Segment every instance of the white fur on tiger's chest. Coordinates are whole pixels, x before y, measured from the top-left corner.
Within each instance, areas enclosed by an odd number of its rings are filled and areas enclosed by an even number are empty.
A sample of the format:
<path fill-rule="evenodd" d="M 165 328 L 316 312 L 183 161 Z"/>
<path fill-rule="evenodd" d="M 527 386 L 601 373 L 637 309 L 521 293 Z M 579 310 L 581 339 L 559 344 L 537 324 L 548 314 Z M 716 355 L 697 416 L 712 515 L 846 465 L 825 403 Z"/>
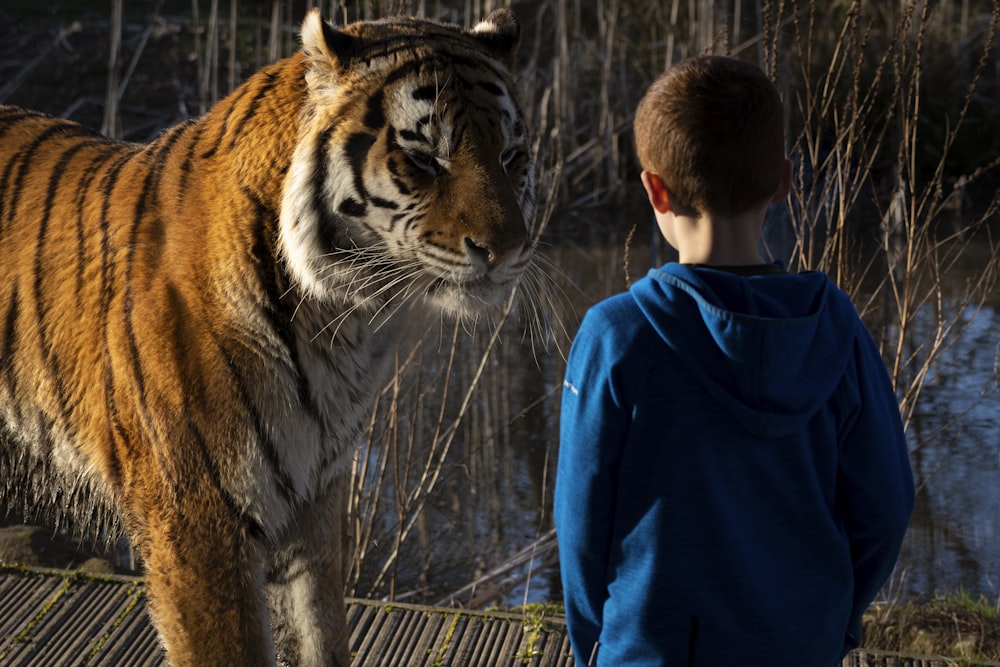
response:
<path fill-rule="evenodd" d="M 230 481 L 234 495 L 268 530 L 279 531 L 287 525 L 295 504 L 312 502 L 324 496 L 335 479 L 347 473 L 355 452 L 363 443 L 375 396 L 387 378 L 397 333 L 406 314 L 399 313 L 382 327 L 370 325 L 366 315 L 345 318 L 341 324 L 324 329 L 329 322 L 306 306 L 296 313 L 293 325 L 297 333 L 298 366 L 304 377 L 293 377 L 286 365 L 281 365 L 266 386 L 259 387 L 257 401 L 263 408 L 262 415 L 277 461 L 267 459 L 260 450 L 261 442 L 247 451 L 242 471 L 233 471 Z M 275 479 L 286 479 L 294 492 L 290 498 L 278 490 Z M 307 394 L 300 396 L 302 380 Z"/>

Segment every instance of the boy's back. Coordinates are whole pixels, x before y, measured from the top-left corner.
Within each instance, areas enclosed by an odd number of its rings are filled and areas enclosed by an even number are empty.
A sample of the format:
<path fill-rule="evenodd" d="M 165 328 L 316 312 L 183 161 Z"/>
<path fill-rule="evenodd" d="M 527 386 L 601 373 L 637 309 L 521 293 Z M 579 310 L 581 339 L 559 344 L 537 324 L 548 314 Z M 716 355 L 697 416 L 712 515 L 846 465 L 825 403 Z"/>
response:
<path fill-rule="evenodd" d="M 893 392 L 880 357 L 847 298 L 820 273 L 740 276 L 724 271 L 670 264 L 589 312 L 573 345 L 564 390 L 556 508 L 569 622 L 579 663 L 586 664 L 594 642 L 600 640 L 599 665 L 833 664 L 858 641 L 860 615 L 892 569 L 910 510 L 912 482 Z"/>

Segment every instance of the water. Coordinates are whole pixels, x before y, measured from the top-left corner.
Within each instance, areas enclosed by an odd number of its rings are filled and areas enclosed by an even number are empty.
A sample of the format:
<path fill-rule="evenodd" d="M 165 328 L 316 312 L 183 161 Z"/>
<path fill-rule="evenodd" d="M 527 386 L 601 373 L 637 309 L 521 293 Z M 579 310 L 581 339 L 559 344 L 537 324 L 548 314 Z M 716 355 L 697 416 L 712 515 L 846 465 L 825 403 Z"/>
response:
<path fill-rule="evenodd" d="M 911 441 L 926 437 L 929 443 L 915 450 L 910 456 L 921 487 L 898 569 L 904 591 L 915 594 L 962 590 L 996 601 L 1000 596 L 1000 427 L 997 384 L 1000 318 L 996 309 L 987 306 L 977 313 L 968 312 L 966 316 L 974 319 L 967 332 L 932 371 L 911 430 Z"/>

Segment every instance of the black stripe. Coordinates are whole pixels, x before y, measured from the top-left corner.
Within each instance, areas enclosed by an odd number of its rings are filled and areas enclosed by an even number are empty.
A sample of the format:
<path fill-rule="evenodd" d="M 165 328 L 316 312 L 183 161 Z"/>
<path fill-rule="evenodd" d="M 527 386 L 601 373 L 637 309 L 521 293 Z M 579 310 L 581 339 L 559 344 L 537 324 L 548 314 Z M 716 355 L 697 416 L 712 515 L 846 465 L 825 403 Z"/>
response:
<path fill-rule="evenodd" d="M 408 211 L 400 213 L 394 214 L 391 219 L 389 232 L 393 234 L 397 234 L 397 229 L 400 222 L 409 219 L 412 215 L 412 213 Z"/>
<path fill-rule="evenodd" d="M 193 172 L 193 163 L 195 159 L 195 154 L 198 144 L 206 126 L 204 117 L 199 120 L 188 145 L 188 149 L 182 162 L 180 167 L 181 173 L 179 187 L 179 192 L 186 192 L 188 178 Z"/>
<path fill-rule="evenodd" d="M 0 139 L 22 122 L 29 119 L 47 119 L 49 118 L 40 113 L 15 107 L 4 107 L 0 113 Z"/>
<path fill-rule="evenodd" d="M 12 163 L 21 159 L 20 168 L 14 182 L 11 201 L 10 220 L 14 217 L 23 191 L 26 177 L 29 170 L 33 165 L 33 159 L 42 145 L 53 138 L 70 138 L 90 134 L 78 126 L 60 123 L 47 126 L 31 143 L 16 154 L 12 159 Z"/>
<path fill-rule="evenodd" d="M 69 412 L 71 408 L 68 404 L 63 384 L 63 375 L 58 366 L 58 360 L 54 358 L 49 338 L 45 292 L 43 288 L 43 278 L 46 273 L 43 269 L 43 259 L 49 238 L 48 230 L 52 213 L 53 204 L 58 193 L 59 185 L 70 161 L 80 150 L 99 142 L 91 141 L 82 141 L 72 145 L 62 153 L 53 168 L 51 174 L 38 230 L 34 263 L 34 293 L 38 336 L 43 362 L 49 370 L 56 388 L 58 405 L 63 412 L 64 423 L 69 423 Z"/>
<path fill-rule="evenodd" d="M 233 133 L 233 138 L 230 144 L 231 149 L 236 143 L 246 125 L 257 113 L 260 101 L 269 94 L 278 82 L 276 74 L 269 71 L 262 71 L 260 75 L 266 79 L 266 83 L 259 88 L 250 102 L 248 106 L 247 110 L 237 123 Z"/>
<path fill-rule="evenodd" d="M 479 78 L 477 73 L 477 77 L 473 78 L 459 75 L 457 74 L 449 79 L 449 87 L 443 90 L 455 90 L 460 89 L 464 92 L 485 93 L 501 99 L 506 96 L 503 88 L 493 81 Z"/>
<path fill-rule="evenodd" d="M 414 99 L 420 101 L 433 101 L 437 99 L 441 91 L 439 85 L 435 84 L 434 85 L 429 84 L 420 86 L 413 90 L 411 94 Z"/>
<path fill-rule="evenodd" d="M 376 140 L 375 136 L 365 133 L 354 133 L 344 143 L 344 149 L 352 171 L 355 189 L 362 201 L 368 199 L 368 194 L 364 179 L 363 171 L 369 153 Z"/>
<path fill-rule="evenodd" d="M 408 184 L 402 180 L 398 178 L 393 178 L 392 181 L 398 190 L 402 195 L 407 195 L 411 194 L 411 190 Z"/>
<path fill-rule="evenodd" d="M 462 33 L 454 31 L 434 32 L 424 35 L 422 40 L 414 40 L 413 34 L 401 34 L 393 35 L 381 40 L 368 42 L 363 50 L 356 54 L 357 59 L 391 58 L 400 53 L 414 55 L 405 64 L 418 68 L 435 58 L 448 62 L 475 68 L 481 68 L 488 66 L 495 69 L 502 64 L 481 45 Z M 429 53 L 419 53 L 415 45 L 432 44 L 436 47 Z"/>
<path fill-rule="evenodd" d="M 112 422 L 109 422 L 109 428 L 106 457 L 106 461 L 109 468 L 104 471 L 104 476 L 115 490 L 121 490 L 123 481 L 123 468 L 121 458 L 114 437 Z"/>
<path fill-rule="evenodd" d="M 289 282 L 280 269 L 274 244 L 277 234 L 277 214 L 264 205 L 262 201 L 248 191 L 244 191 L 257 210 L 252 256 L 257 269 L 255 273 L 261 282 L 261 286 L 266 297 L 265 315 L 270 327 L 281 341 L 290 361 L 291 367 L 297 382 L 300 402 L 312 420 L 321 421 L 321 411 L 312 399 L 307 377 L 299 356 L 292 321 L 294 310 L 293 299 L 287 295 Z"/>
<path fill-rule="evenodd" d="M 47 141 L 61 135 L 67 137 L 79 136 L 89 134 L 80 127 L 66 123 L 55 122 L 44 129 L 32 142 L 12 156 L 7 163 L 3 177 L 0 181 L 0 192 L 9 195 L 7 212 L 0 207 L 0 234 L 3 230 L 5 218 L 13 224 L 20 201 L 25 179 L 39 148 Z M 13 185 L 9 185 L 12 171 L 17 171 Z"/>
<path fill-rule="evenodd" d="M 7 161 L 6 166 L 0 179 L 0 238 L 4 234 L 6 214 L 6 196 L 10 191 L 8 184 L 15 163 L 12 159 Z"/>
<path fill-rule="evenodd" d="M 238 366 L 226 348 L 219 341 L 215 340 L 216 345 L 222 355 L 237 390 L 238 398 L 252 423 L 258 445 L 275 478 L 275 486 L 286 503 L 290 503 L 297 499 L 293 481 L 289 473 L 285 470 L 278 452 L 279 448 L 269 434 L 257 409 L 246 382 L 240 373 Z"/>
<path fill-rule="evenodd" d="M 349 197 L 341 201 L 340 205 L 338 207 L 338 211 L 344 215 L 357 218 L 365 216 L 367 212 L 367 208 L 365 204 L 356 200 L 356 199 Z"/>
<path fill-rule="evenodd" d="M 250 85 L 244 84 L 237 89 L 235 96 L 225 109 L 225 114 L 220 126 L 220 130 L 219 134 L 208 149 L 201 154 L 201 158 L 209 158 L 215 155 L 222 144 L 225 137 L 228 133 L 231 119 L 237 106 L 250 89 Z M 199 122 L 206 122 L 210 118 L 214 118 L 219 109 L 226 101 L 222 101 L 212 108 L 207 116 L 203 117 Z"/>
<path fill-rule="evenodd" d="M 402 149 L 397 139 L 397 131 L 394 125 L 390 125 L 386 132 L 385 144 L 387 153 L 389 153 L 387 165 L 390 172 L 394 175 L 398 175 L 398 165 L 392 152 Z"/>
<path fill-rule="evenodd" d="M 326 191 L 326 185 L 329 175 L 329 141 L 336 127 L 328 127 L 318 136 L 314 151 L 314 158 L 315 166 L 312 191 L 316 194 L 313 198 L 319 225 L 317 232 L 318 240 L 324 253 L 335 253 L 338 249 L 349 247 L 350 243 L 344 236 L 341 222 L 331 213 L 330 205 L 322 194 Z"/>
<path fill-rule="evenodd" d="M 94 178 L 99 172 L 99 168 L 113 153 L 114 148 L 109 145 L 107 151 L 96 154 L 88 165 L 83 169 L 77 182 L 77 191 L 75 200 L 77 245 L 77 264 L 75 293 L 77 298 L 77 304 L 82 305 L 86 259 L 87 238 L 86 227 L 88 222 L 85 210 L 86 202 Z"/>
<path fill-rule="evenodd" d="M 17 342 L 16 335 L 16 325 L 19 314 L 19 295 L 18 286 L 15 282 L 10 296 L 10 300 L 4 320 L 4 332 L 3 339 L 0 343 L 0 369 L 8 378 L 8 387 L 12 394 L 16 395 L 16 387 L 13 375 L 13 360 Z"/>
<path fill-rule="evenodd" d="M 431 55 L 427 58 L 421 57 L 408 60 L 392 71 L 388 73 L 382 85 L 387 87 L 399 80 L 407 77 L 426 68 L 432 70 L 436 68 L 454 70 L 459 67 L 464 67 L 472 70 L 479 74 L 485 71 L 494 78 L 503 81 L 507 79 L 503 67 L 495 59 L 487 57 L 480 59 L 452 53 L 445 52 Z M 393 55 L 399 52 L 413 51 L 411 42 L 409 46 L 405 44 L 388 55 Z"/>
<path fill-rule="evenodd" d="M 0 108 L 0 122 L 7 123 L 12 125 L 24 119 L 31 117 L 40 117 L 43 115 L 38 112 L 15 106 L 4 106 Z M 1 128 L 0 137 L 7 128 Z"/>
<path fill-rule="evenodd" d="M 59 185 L 71 159 L 82 149 L 102 143 L 98 141 L 82 141 L 72 145 L 62 153 L 52 170 L 39 226 L 36 247 L 34 266 L 35 278 L 34 290 L 38 309 L 38 322 L 43 341 L 43 348 L 48 348 L 44 341 L 45 336 L 44 315 L 44 301 L 42 293 L 42 280 L 43 276 L 42 265 L 43 257 L 48 239 L 48 229 L 52 213 L 52 208 L 59 189 Z"/>
<path fill-rule="evenodd" d="M 405 196 L 411 193 L 410 187 L 401 177 L 401 168 L 396 156 L 391 153 L 401 150 L 401 147 L 396 139 L 396 129 L 390 125 L 387 131 L 386 144 L 386 148 L 389 154 L 386 161 L 386 167 L 390 174 L 392 182 L 400 193 Z"/>
<path fill-rule="evenodd" d="M 9 408 L 13 409 L 16 423 L 21 421 L 22 415 L 18 398 L 20 394 L 18 377 L 14 365 L 14 359 L 17 352 L 17 323 L 20 311 L 20 302 L 18 286 L 15 284 L 11 294 L 7 312 L 5 316 L 4 336 L 0 344 L 0 370 L 5 378 L 5 385 L 13 400 Z"/>
<path fill-rule="evenodd" d="M 387 209 L 392 210 L 396 210 L 400 207 L 396 202 L 386 200 L 376 196 L 369 196 L 368 201 L 373 205 L 379 208 Z"/>
<path fill-rule="evenodd" d="M 423 135 L 408 129 L 404 128 L 398 130 L 399 136 L 408 141 L 417 142 L 422 142 L 429 143 Z"/>
<path fill-rule="evenodd" d="M 387 124 L 384 108 L 384 94 L 383 89 L 379 89 L 370 96 L 367 102 L 367 110 L 363 121 L 365 126 L 374 131 L 378 131 Z"/>
<path fill-rule="evenodd" d="M 161 139 L 159 145 L 151 144 L 146 150 L 156 149 L 150 157 L 151 163 L 148 167 L 134 210 L 125 262 L 124 289 L 124 312 L 127 342 L 133 371 L 138 388 L 138 402 L 143 414 L 148 416 L 148 408 L 146 394 L 146 379 L 142 367 L 135 329 L 133 268 L 135 264 L 135 254 L 138 248 L 139 231 L 146 215 L 147 209 L 155 210 L 159 199 L 158 188 L 167 162 L 166 158 L 182 133 L 182 127 L 177 126 Z"/>
<path fill-rule="evenodd" d="M 254 517 L 243 511 L 233 497 L 226 489 L 222 483 L 220 470 L 209 449 L 205 438 L 192 417 L 187 405 L 185 405 L 185 420 L 187 428 L 193 439 L 200 457 L 202 466 L 207 473 L 212 484 L 218 492 L 224 504 L 229 512 L 240 521 L 252 536 L 257 539 L 263 538 L 266 534 L 260 522 Z"/>
<path fill-rule="evenodd" d="M 477 81 L 474 85 L 479 88 L 483 89 L 485 91 L 498 97 L 504 97 L 505 93 L 504 90 L 494 83 L 486 81 Z"/>
<path fill-rule="evenodd" d="M 435 241 L 435 233 L 432 231 L 425 231 L 420 236 L 423 243 L 442 251 L 443 254 L 452 256 L 456 253 L 451 247 L 445 244 Z"/>
<path fill-rule="evenodd" d="M 255 208 L 253 231 L 253 244 L 251 248 L 251 258 L 254 264 L 254 275 L 260 280 L 260 287 L 265 297 L 264 310 L 270 328 L 282 342 L 285 348 L 290 351 L 294 348 L 294 335 L 290 326 L 292 312 L 291 308 L 284 305 L 288 302 L 282 298 L 287 290 L 287 284 L 279 272 L 275 242 L 277 235 L 277 213 L 266 206 L 258 196 L 245 187 L 244 194 Z"/>
<path fill-rule="evenodd" d="M 95 191 L 102 196 L 100 215 L 98 219 L 100 270 L 100 294 L 97 329 L 101 332 L 105 353 L 103 386 L 105 390 L 105 406 L 108 416 L 108 443 L 116 453 L 118 442 L 126 443 L 126 448 L 130 453 L 138 443 L 132 443 L 128 437 L 115 397 L 114 366 L 115 355 L 111 348 L 109 335 L 110 313 L 110 305 L 113 294 L 113 266 L 109 236 L 110 230 L 109 210 L 111 203 L 111 196 L 120 176 L 120 172 L 140 148 L 134 146 L 132 150 L 121 150 L 105 156 L 114 160 L 108 167 Z M 162 466 L 163 460 L 156 451 L 164 474 L 169 475 L 169 469 Z M 80 199 L 82 205 L 89 193 L 84 192 Z M 115 458 L 121 475 L 117 453 Z M 80 213 L 82 219 L 83 213 L 82 207 Z"/>
<path fill-rule="evenodd" d="M 103 195 L 99 229 L 100 235 L 100 249 L 101 263 L 100 280 L 101 290 L 100 294 L 99 315 L 100 330 L 103 332 L 107 366 L 109 375 L 108 380 L 111 388 L 111 374 L 115 355 L 111 347 L 108 333 L 110 322 L 110 305 L 114 291 L 112 251 L 110 240 L 110 228 L 109 211 L 111 203 L 111 196 L 119 178 L 122 169 L 132 157 L 131 153 L 123 152 L 117 156 L 117 160 L 109 169 L 102 179 L 98 189 Z"/>
<path fill-rule="evenodd" d="M 105 406 L 108 416 L 108 431 L 106 436 L 109 447 L 115 454 L 115 464 L 119 478 L 121 478 L 121 467 L 118 443 L 121 442 L 125 443 L 126 455 L 127 459 L 135 455 L 134 446 L 127 438 L 118 407 L 114 397 L 114 387 L 112 370 L 109 363 L 106 369 L 104 381 L 105 397 Z M 165 470 L 166 475 L 170 472 Z"/>

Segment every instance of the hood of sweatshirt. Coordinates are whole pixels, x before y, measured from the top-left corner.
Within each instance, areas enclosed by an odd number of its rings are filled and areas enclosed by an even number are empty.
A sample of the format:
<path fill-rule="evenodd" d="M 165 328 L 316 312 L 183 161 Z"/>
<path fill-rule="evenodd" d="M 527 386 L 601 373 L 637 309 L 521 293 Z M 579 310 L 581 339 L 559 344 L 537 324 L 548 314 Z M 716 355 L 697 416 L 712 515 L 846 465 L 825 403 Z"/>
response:
<path fill-rule="evenodd" d="M 637 281 L 629 290 L 645 317 L 706 391 L 751 432 L 761 437 L 776 438 L 795 432 L 825 404 L 838 385 L 853 354 L 857 320 L 852 303 L 822 272 L 744 277 L 706 267 L 695 268 L 673 263 L 651 270 L 646 280 Z"/>

